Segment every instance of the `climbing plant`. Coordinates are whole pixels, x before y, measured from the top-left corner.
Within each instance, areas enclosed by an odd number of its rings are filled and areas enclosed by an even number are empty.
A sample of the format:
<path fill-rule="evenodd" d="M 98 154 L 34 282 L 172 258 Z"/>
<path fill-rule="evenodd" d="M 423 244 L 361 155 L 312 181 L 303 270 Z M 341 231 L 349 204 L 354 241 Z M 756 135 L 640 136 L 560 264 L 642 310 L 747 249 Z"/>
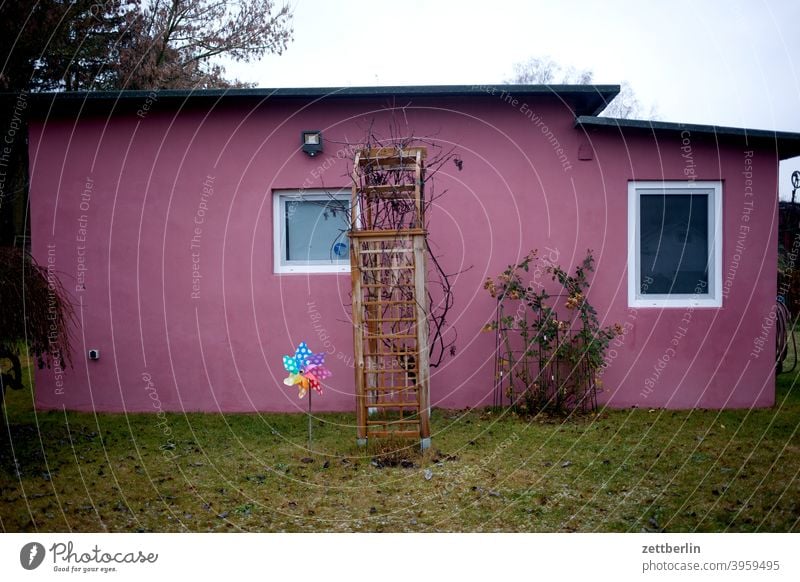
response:
<path fill-rule="evenodd" d="M 426 230 L 429 230 L 430 211 L 448 191 L 435 189 L 435 177 L 442 168 L 452 163 L 457 171 L 462 171 L 464 163 L 454 147 L 443 147 L 440 140 L 433 137 L 419 136 L 414 131 L 395 120 L 381 134 L 371 123 L 360 140 L 353 142 L 338 142 L 329 140 L 341 147 L 337 155 L 349 160 L 347 179 L 353 179 L 352 166 L 357 152 L 374 149 L 393 149 L 399 152 L 421 146 L 427 150 L 422 203 L 425 212 Z M 439 367 L 448 356 L 456 356 L 457 330 L 450 324 L 449 319 L 455 300 L 453 285 L 456 277 L 472 268 L 471 266 L 457 271 L 450 271 L 445 268 L 441 254 L 432 248 L 430 239 L 426 237 L 425 242 L 429 267 L 427 275 L 427 298 L 429 361 L 431 368 Z M 417 212 L 412 199 L 398 198 L 373 217 L 373 227 L 377 230 L 396 231 L 408 223 Z M 325 218 L 339 214 L 344 217 L 346 224 L 350 223 L 350 201 L 343 201 L 335 196 L 335 191 L 329 191 L 327 199 L 322 202 L 326 208 Z M 370 171 L 370 186 L 398 185 L 403 178 L 404 172 L 392 169 Z M 342 230 L 340 236 L 332 243 L 331 247 L 346 238 L 348 231 Z"/>

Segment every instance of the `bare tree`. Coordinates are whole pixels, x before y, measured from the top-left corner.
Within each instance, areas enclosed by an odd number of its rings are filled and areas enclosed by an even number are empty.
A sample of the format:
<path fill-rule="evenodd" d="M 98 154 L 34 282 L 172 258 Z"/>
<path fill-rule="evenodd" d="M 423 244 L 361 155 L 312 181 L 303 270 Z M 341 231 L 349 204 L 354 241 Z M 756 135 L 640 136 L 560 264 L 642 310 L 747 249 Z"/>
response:
<path fill-rule="evenodd" d="M 131 46 L 120 52 L 119 66 L 119 87 L 130 89 L 183 88 L 202 88 L 240 86 L 241 82 L 224 78 L 224 68 L 216 59 L 223 56 L 239 61 L 250 61 L 271 53 L 282 54 L 292 37 L 291 10 L 287 5 L 277 9 L 273 0 L 151 0 L 143 4 L 139 15 L 132 24 Z"/>
<path fill-rule="evenodd" d="M 645 108 L 638 98 L 633 88 L 627 81 L 623 81 L 620 85 L 620 92 L 604 110 L 601 114 L 601 116 L 620 119 L 643 118 L 654 120 L 658 118 L 655 107 L 651 106 L 649 112 L 645 114 Z"/>
<path fill-rule="evenodd" d="M 590 69 L 579 70 L 572 67 L 565 68 L 549 57 L 532 57 L 525 61 L 514 63 L 513 68 L 514 74 L 508 83 L 523 84 L 592 84 L 594 74 Z"/>
<path fill-rule="evenodd" d="M 533 57 L 513 65 L 513 76 L 505 82 L 517 84 L 590 84 L 594 82 L 594 72 L 589 69 L 577 69 L 573 67 L 564 67 L 549 57 Z M 654 107 L 646 114 L 644 107 L 636 95 L 634 90 L 628 82 L 622 82 L 620 93 L 605 109 L 600 115 L 612 118 L 639 118 L 646 117 L 650 119 L 658 118 Z"/>

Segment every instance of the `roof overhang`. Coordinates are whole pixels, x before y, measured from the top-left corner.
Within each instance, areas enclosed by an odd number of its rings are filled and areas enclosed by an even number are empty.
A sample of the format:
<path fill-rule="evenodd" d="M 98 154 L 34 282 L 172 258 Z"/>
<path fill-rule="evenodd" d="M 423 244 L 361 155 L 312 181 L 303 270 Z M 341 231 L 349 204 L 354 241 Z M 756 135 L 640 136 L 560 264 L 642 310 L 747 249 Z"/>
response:
<path fill-rule="evenodd" d="M 518 97 L 554 98 L 572 109 L 576 116 L 595 115 L 602 111 L 619 92 L 619 85 L 470 85 L 296 88 L 250 88 L 187 90 L 54 92 L 28 94 L 33 115 L 37 117 L 103 113 L 128 110 L 148 101 L 153 105 L 177 108 L 203 104 L 208 105 L 288 99 L 315 101 L 320 100 L 410 98 L 499 98 L 506 93 Z"/>
<path fill-rule="evenodd" d="M 653 135 L 668 134 L 680 134 L 687 132 L 694 136 L 707 136 L 712 139 L 729 143 L 740 142 L 748 147 L 770 148 L 775 150 L 780 160 L 791 158 L 800 155 L 800 133 L 719 126 L 625 119 L 590 116 L 584 116 L 576 117 L 575 127 L 587 130 L 616 130 L 621 133 L 630 132 L 645 132 Z"/>

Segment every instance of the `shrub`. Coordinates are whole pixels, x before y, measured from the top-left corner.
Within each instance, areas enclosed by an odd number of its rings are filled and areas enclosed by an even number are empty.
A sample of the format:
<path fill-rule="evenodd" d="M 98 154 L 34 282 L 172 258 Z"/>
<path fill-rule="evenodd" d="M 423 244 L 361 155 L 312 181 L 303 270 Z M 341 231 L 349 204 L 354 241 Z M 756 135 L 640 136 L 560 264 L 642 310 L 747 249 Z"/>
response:
<path fill-rule="evenodd" d="M 590 285 L 589 276 L 594 270 L 594 259 L 590 249 L 571 275 L 558 265 L 542 260 L 534 249 L 518 264 L 510 265 L 496 279 L 488 278 L 483 286 L 497 301 L 497 318 L 483 329 L 496 332 L 498 350 L 496 371 L 498 388 L 516 410 L 525 414 L 544 412 L 560 414 L 578 410 L 593 410 L 597 407 L 596 396 L 600 382 L 596 375 L 602 365 L 610 340 L 623 332 L 620 324 L 601 328 L 594 308 L 587 299 Z M 523 273 L 530 273 L 533 268 L 534 274 L 543 275 L 556 285 L 557 291 L 551 295 L 535 277 L 527 282 L 523 281 Z"/>
<path fill-rule="evenodd" d="M 34 356 L 39 366 L 59 366 L 65 369 L 70 361 L 70 326 L 74 318 L 74 313 L 65 291 L 54 271 L 40 266 L 28 252 L 17 248 L 1 247 L 0 252 L 0 340 L 0 360 L 8 360 L 11 364 L 10 369 L 2 374 L 2 391 L 8 387 L 22 389 L 21 367 L 19 357 L 21 349 L 26 346 L 30 354 Z"/>

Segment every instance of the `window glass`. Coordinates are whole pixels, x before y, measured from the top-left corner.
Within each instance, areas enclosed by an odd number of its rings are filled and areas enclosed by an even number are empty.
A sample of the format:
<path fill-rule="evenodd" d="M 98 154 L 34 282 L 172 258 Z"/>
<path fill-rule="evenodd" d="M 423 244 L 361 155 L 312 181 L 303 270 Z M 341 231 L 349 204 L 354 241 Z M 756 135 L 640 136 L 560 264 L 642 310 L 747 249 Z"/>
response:
<path fill-rule="evenodd" d="M 640 294 L 707 294 L 709 278 L 708 272 L 709 254 L 709 222 L 708 218 L 709 196 L 705 194 L 648 194 L 640 196 Z"/>
<path fill-rule="evenodd" d="M 338 261 L 348 260 L 349 254 L 348 238 L 345 234 L 348 226 L 346 213 L 343 207 L 344 201 L 287 199 L 285 205 L 285 261 Z"/>

